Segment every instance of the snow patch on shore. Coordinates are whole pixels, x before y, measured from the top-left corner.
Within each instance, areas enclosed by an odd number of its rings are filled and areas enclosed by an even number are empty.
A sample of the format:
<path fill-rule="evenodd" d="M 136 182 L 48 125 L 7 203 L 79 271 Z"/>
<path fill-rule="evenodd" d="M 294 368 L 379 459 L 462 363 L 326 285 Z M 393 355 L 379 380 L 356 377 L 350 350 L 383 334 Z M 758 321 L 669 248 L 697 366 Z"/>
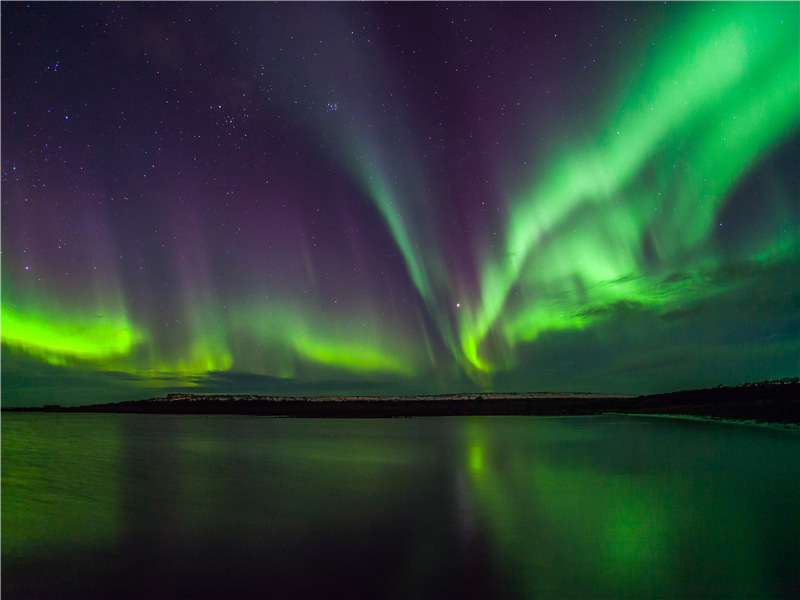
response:
<path fill-rule="evenodd" d="M 714 422 L 735 425 L 763 427 L 767 428 L 800 433 L 800 424 L 794 423 L 785 423 L 761 421 L 753 419 L 729 419 L 720 417 L 692 415 L 652 413 L 630 413 L 606 412 L 605 415 L 620 415 L 640 417 L 668 418 L 675 419 L 697 421 Z"/>

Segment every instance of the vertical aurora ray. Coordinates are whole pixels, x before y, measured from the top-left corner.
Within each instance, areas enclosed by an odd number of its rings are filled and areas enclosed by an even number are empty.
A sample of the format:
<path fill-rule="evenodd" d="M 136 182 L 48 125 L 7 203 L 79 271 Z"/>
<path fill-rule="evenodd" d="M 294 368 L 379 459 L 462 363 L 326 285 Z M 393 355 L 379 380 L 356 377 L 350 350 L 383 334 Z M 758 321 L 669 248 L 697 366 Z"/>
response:
<path fill-rule="evenodd" d="M 462 363 L 457 341 L 457 336 L 451 313 L 454 304 L 452 287 L 453 283 L 435 236 L 428 229 L 424 214 L 410 219 L 402 217 L 415 212 L 411 201 L 416 200 L 416 205 L 424 206 L 433 201 L 420 190 L 415 193 L 394 193 L 379 170 L 363 170 L 360 177 L 371 199 L 385 220 L 395 242 L 403 257 L 405 266 L 422 303 L 433 317 L 437 333 L 457 362 Z"/>
<path fill-rule="evenodd" d="M 303 12 L 303 26 L 291 30 L 290 39 L 297 42 L 298 48 L 312 47 L 323 39 L 329 52 L 313 61 L 298 60 L 281 93 L 269 94 L 324 146 L 332 146 L 326 153 L 358 185 L 366 199 L 382 218 L 424 309 L 433 318 L 434 330 L 429 332 L 423 324 L 416 334 L 426 343 L 417 345 L 435 362 L 429 340 L 430 335 L 437 338 L 448 348 L 451 358 L 461 359 L 452 309 L 455 305 L 452 272 L 458 265 L 448 265 L 442 251 L 437 216 L 431 209 L 442 202 L 432 194 L 434 175 L 429 165 L 423 164 L 424 149 L 417 136 L 413 135 L 408 111 L 399 100 L 403 93 L 392 72 L 377 59 L 383 54 L 379 48 L 371 56 L 358 51 L 341 36 L 345 33 L 354 31 L 356 18 L 344 11 L 326 9 L 319 12 Z M 296 100 L 308 89 L 316 90 L 304 103 Z"/>

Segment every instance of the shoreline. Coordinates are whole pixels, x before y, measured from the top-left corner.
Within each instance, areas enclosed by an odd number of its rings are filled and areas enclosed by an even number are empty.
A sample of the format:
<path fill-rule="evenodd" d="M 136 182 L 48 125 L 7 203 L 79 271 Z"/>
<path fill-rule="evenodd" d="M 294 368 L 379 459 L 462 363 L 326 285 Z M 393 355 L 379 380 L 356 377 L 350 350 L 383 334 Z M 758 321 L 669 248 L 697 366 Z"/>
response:
<path fill-rule="evenodd" d="M 581 416 L 611 414 L 717 420 L 747 424 L 774 424 L 782 428 L 796 430 L 800 422 L 800 382 L 772 382 L 733 387 L 721 387 L 653 395 L 631 396 L 583 393 L 522 393 L 450 394 L 439 396 L 378 397 L 358 396 L 336 397 L 281 397 L 277 396 L 174 394 L 161 398 L 66 407 L 55 405 L 36 407 L 2 408 L 3 412 L 92 413 L 242 415 L 306 418 L 385 418 L 439 416 Z"/>
<path fill-rule="evenodd" d="M 603 414 L 607 416 L 619 416 L 638 417 L 694 421 L 706 423 L 717 423 L 727 425 L 734 425 L 765 428 L 780 431 L 784 431 L 800 433 L 800 423 L 796 422 L 783 422 L 767 421 L 755 419 L 734 419 L 721 417 L 698 415 L 682 414 L 660 413 L 638 413 L 608 412 Z"/>

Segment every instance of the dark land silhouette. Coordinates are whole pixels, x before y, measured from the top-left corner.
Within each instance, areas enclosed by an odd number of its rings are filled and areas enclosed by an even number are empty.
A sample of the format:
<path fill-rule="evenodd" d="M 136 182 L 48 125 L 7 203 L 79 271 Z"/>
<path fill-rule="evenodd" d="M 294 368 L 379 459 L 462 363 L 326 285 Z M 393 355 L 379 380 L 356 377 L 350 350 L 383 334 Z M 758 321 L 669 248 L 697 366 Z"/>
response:
<path fill-rule="evenodd" d="M 51 404 L 40 407 L 8 408 L 3 411 L 33 412 L 176 414 L 232 414 L 292 417 L 347 418 L 495 415 L 570 416 L 612 413 L 658 415 L 676 415 L 785 424 L 800 424 L 800 382 L 797 377 L 780 380 L 649 395 L 629 396 L 583 393 L 500 393 L 381 397 L 353 396 L 301 397 L 242 395 L 169 394 L 165 397 L 123 402 L 66 407 Z"/>

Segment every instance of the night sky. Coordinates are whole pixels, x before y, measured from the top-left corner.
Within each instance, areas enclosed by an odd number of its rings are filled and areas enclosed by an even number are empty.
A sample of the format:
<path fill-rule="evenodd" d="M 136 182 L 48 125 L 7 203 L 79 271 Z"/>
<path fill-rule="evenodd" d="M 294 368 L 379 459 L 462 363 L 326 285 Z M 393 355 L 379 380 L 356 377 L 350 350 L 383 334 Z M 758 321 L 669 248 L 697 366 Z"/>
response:
<path fill-rule="evenodd" d="M 800 375 L 800 4 L 288 3 L 102 3 L 2 3 L 2 405 L 91 403 L 156 396 L 175 391 L 295 395 L 444 393 L 474 391 L 591 391 L 647 393 Z"/>

